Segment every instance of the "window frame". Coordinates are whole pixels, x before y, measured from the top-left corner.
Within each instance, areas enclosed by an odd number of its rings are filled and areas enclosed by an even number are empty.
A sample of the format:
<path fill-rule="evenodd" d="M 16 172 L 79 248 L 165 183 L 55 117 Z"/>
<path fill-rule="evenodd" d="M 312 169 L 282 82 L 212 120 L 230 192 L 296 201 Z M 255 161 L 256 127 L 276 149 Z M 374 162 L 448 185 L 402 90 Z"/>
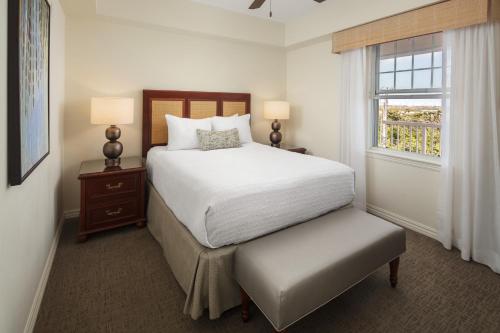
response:
<path fill-rule="evenodd" d="M 394 41 L 394 60 L 393 71 L 380 71 L 381 47 L 382 44 L 375 45 L 375 56 L 372 58 L 373 74 L 371 79 L 374 87 L 371 99 L 372 110 L 371 112 L 371 128 L 370 132 L 371 141 L 369 147 L 369 153 L 384 155 L 394 158 L 398 158 L 417 161 L 439 165 L 440 163 L 442 152 L 439 156 L 435 155 L 404 151 L 389 148 L 379 147 L 378 143 L 379 137 L 379 104 L 381 99 L 433 99 L 441 101 L 441 106 L 444 107 L 444 101 L 446 90 L 446 57 L 445 50 L 442 43 L 440 45 L 436 44 L 435 34 L 432 34 L 432 47 L 424 51 L 413 51 L 415 48 L 415 37 L 410 38 L 412 49 L 411 55 L 412 59 L 411 65 L 411 69 L 397 70 L 397 41 Z M 413 88 L 414 82 L 414 71 L 431 70 L 431 77 L 430 88 L 402 89 L 396 89 L 397 72 L 411 72 L 411 85 Z M 431 67 L 414 69 L 415 55 L 431 53 Z M 390 90 L 380 91 L 380 75 L 386 73 L 394 73 L 393 84 L 394 88 Z M 441 88 L 432 88 L 434 84 L 434 69 L 441 69 Z M 441 52 L 441 66 L 435 67 L 434 53 Z M 441 118 L 441 127 L 443 119 Z"/>
<path fill-rule="evenodd" d="M 437 47 L 434 36 L 433 36 L 431 49 L 426 51 L 414 52 L 411 53 L 412 59 L 412 66 L 410 70 L 397 70 L 397 41 L 394 41 L 394 60 L 393 71 L 380 71 L 379 63 L 381 58 L 380 55 L 380 47 L 382 44 L 375 45 L 375 91 L 375 96 L 383 95 L 380 89 L 380 74 L 394 73 L 393 84 L 394 89 L 390 90 L 386 90 L 386 94 L 430 94 L 428 95 L 435 94 L 443 95 L 444 75 L 444 67 L 445 61 L 443 45 Z M 414 71 L 431 70 L 431 77 L 430 88 L 402 89 L 396 89 L 396 81 L 397 73 L 406 72 L 411 72 L 411 86 L 414 87 Z M 414 67 L 414 59 L 415 55 L 428 53 L 431 52 L 431 67 L 420 68 L 416 69 Z M 441 69 L 441 88 L 432 88 L 434 84 L 434 69 Z M 435 49 L 441 47 L 442 59 L 441 66 L 438 67 L 434 66 L 434 52 L 440 52 Z M 412 51 L 415 47 L 415 37 L 411 38 L 408 38 L 412 40 Z"/>

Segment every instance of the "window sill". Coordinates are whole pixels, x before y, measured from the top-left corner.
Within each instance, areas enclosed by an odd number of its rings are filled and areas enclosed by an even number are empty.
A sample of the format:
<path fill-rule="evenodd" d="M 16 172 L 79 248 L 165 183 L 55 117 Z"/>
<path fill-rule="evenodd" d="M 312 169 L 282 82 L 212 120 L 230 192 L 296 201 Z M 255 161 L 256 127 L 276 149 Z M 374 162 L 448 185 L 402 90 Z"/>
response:
<path fill-rule="evenodd" d="M 417 155 L 418 154 L 413 153 L 394 151 L 386 149 L 376 147 L 372 147 L 367 150 L 367 156 L 370 158 L 388 161 L 395 163 L 426 169 L 434 171 L 439 171 L 441 168 L 441 160 L 437 157 Z"/>

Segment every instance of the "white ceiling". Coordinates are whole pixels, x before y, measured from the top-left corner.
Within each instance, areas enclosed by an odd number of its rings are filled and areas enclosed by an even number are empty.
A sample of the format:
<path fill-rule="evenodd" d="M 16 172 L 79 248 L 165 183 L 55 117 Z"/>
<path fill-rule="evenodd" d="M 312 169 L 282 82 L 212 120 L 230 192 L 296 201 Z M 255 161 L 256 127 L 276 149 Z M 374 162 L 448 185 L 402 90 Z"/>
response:
<path fill-rule="evenodd" d="M 317 3 L 313 0 L 268 0 L 263 4 L 261 8 L 252 10 L 248 9 L 248 8 L 254 0 L 192 0 L 192 1 L 225 9 L 231 11 L 269 19 L 269 9 L 271 1 L 272 1 L 272 8 L 273 16 L 272 20 L 281 22 L 285 22 L 302 15 L 308 12 L 317 6 L 321 6 L 321 4 Z"/>

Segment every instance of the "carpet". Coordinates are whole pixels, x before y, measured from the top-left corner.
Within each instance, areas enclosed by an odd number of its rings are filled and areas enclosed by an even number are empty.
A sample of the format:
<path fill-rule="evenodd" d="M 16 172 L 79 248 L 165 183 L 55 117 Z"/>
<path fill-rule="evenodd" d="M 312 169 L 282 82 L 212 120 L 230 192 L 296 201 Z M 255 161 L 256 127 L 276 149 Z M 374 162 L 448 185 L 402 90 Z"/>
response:
<path fill-rule="evenodd" d="M 254 305 L 251 309 L 251 321 L 245 324 L 241 322 L 239 308 L 226 311 L 220 319 L 211 321 L 207 315 L 196 321 L 182 313 L 185 295 L 176 281 L 163 257 L 161 249 L 146 228 L 141 229 L 131 226 L 95 235 L 84 243 L 75 243 L 78 227 L 78 220 L 72 220 L 65 223 L 35 327 L 35 332 L 86 332 L 220 332 L 273 332 L 272 327 Z M 463 261 L 457 251 L 447 251 L 436 241 L 408 230 L 407 235 L 407 251 L 401 258 L 398 288 L 390 288 L 388 277 L 388 266 L 383 267 L 362 282 L 328 304 L 289 328 L 289 332 L 500 332 L 500 277 L 485 266 L 476 263 Z"/>

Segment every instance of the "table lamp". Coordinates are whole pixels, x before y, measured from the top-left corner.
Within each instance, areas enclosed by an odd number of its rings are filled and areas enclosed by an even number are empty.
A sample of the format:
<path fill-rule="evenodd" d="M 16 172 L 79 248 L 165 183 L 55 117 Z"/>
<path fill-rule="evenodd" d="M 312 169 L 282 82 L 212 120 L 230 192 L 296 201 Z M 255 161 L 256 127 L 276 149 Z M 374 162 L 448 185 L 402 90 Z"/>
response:
<path fill-rule="evenodd" d="M 271 146 L 280 148 L 280 143 L 282 139 L 282 134 L 278 131 L 281 129 L 281 125 L 277 120 L 284 120 L 289 119 L 290 113 L 290 104 L 285 101 L 265 101 L 264 104 L 264 119 L 273 119 L 274 121 L 271 126 L 273 131 L 270 135 Z"/>
<path fill-rule="evenodd" d="M 105 164 L 107 167 L 120 165 L 120 156 L 123 150 L 123 144 L 117 140 L 121 137 L 121 130 L 115 125 L 128 124 L 133 123 L 134 102 L 133 98 L 104 97 L 94 98 L 91 99 L 91 124 L 106 125 L 110 125 L 105 132 L 105 136 L 109 141 L 104 144 L 103 149 L 103 153 L 106 157 Z"/>

